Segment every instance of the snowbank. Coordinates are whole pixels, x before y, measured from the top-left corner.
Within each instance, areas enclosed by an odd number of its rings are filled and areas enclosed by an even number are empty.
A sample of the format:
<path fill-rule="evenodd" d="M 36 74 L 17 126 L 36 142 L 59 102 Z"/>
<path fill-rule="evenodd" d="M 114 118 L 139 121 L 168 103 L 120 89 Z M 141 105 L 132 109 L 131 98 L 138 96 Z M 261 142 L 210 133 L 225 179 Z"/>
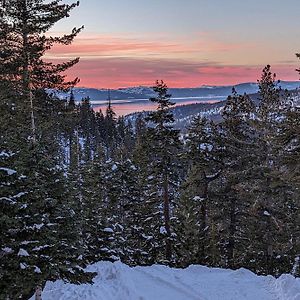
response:
<path fill-rule="evenodd" d="M 94 285 L 82 285 L 78 286 L 70 284 L 65 284 L 61 281 L 47 284 L 43 293 L 43 300 L 197 300 L 300 300 L 300 279 L 296 279 L 289 275 L 284 275 L 277 279 L 271 276 L 257 276 L 253 273 L 245 269 L 234 270 L 214 269 L 201 266 L 191 266 L 186 269 L 174 269 L 164 266 L 156 265 L 149 267 L 139 267 L 131 268 L 121 263 L 100 262 L 89 267 L 88 270 L 99 273 L 94 280 Z"/>

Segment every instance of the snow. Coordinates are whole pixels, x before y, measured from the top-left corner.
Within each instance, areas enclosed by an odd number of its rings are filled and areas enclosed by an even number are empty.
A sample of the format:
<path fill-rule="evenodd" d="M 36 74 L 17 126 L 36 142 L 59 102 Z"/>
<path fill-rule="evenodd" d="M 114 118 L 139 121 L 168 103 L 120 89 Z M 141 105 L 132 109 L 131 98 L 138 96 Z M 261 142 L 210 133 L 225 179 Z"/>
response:
<path fill-rule="evenodd" d="M 1 248 L 1 252 L 2 251 L 5 253 L 10 254 L 14 252 L 12 248 L 8 247 L 3 247 L 5 248 Z"/>
<path fill-rule="evenodd" d="M 118 89 L 118 90 L 124 93 L 131 94 L 136 94 L 148 96 L 153 96 L 154 94 L 153 89 L 149 87 L 143 86 L 139 86 L 137 87 L 122 88 Z"/>
<path fill-rule="evenodd" d="M 195 196 L 193 199 L 193 201 L 200 202 L 204 201 L 206 199 L 204 198 L 199 196 Z"/>
<path fill-rule="evenodd" d="M 212 151 L 213 147 L 211 144 L 205 143 L 200 144 L 199 146 L 201 150 L 205 150 Z"/>
<path fill-rule="evenodd" d="M 3 171 L 7 173 L 7 175 L 12 175 L 18 172 L 15 172 L 17 171 L 8 168 L 0 167 L 0 171 Z"/>
<path fill-rule="evenodd" d="M 34 251 L 40 251 L 45 249 L 51 247 L 50 245 L 45 245 L 41 246 L 35 247 L 31 250 Z"/>
<path fill-rule="evenodd" d="M 20 265 L 19 263 L 20 269 L 24 270 L 29 266 L 25 263 L 20 263 Z"/>
<path fill-rule="evenodd" d="M 167 234 L 166 228 L 163 226 L 161 226 L 160 229 L 160 234 Z"/>
<path fill-rule="evenodd" d="M 29 254 L 26 250 L 21 248 L 18 253 L 18 256 L 26 257 L 31 256 Z"/>
<path fill-rule="evenodd" d="M 21 192 L 13 196 L 13 198 L 19 198 L 27 194 L 28 193 Z"/>
<path fill-rule="evenodd" d="M 43 224 L 35 224 L 32 226 L 27 226 L 24 228 L 28 229 L 37 230 L 41 230 L 44 226 L 46 224 L 41 223 Z M 47 224 L 48 226 L 50 225 L 48 224 Z"/>
<path fill-rule="evenodd" d="M 300 278 L 295 279 L 292 275 L 285 274 L 275 281 L 272 282 L 272 286 L 274 290 L 279 296 L 280 294 L 279 299 L 282 300 L 299 300 L 300 298 Z"/>
<path fill-rule="evenodd" d="M 1 196 L 0 201 L 6 202 L 10 204 L 15 204 L 16 202 L 11 199 L 7 197 L 2 197 Z"/>
<path fill-rule="evenodd" d="M 1 151 L 0 153 L 0 157 L 4 157 L 8 158 L 13 156 L 15 154 L 12 152 Z"/>
<path fill-rule="evenodd" d="M 45 225 L 43 224 L 34 224 L 34 228 L 35 228 L 39 230 Z"/>
<path fill-rule="evenodd" d="M 154 265 L 150 267 L 137 267 L 131 268 L 119 262 L 112 263 L 108 262 L 100 262 L 89 266 L 87 270 L 98 274 L 94 279 L 94 285 L 83 284 L 78 286 L 71 284 L 67 284 L 62 281 L 58 281 L 53 283 L 48 282 L 42 296 L 44 300 L 137 300 L 209 300 L 300 300 L 300 278 L 296 279 L 290 275 L 283 275 L 277 279 L 271 276 L 258 276 L 251 272 L 245 269 L 235 270 L 237 271 L 205 267 L 196 265 L 191 266 L 186 269 L 174 269 L 164 266 L 158 265 Z"/>
<path fill-rule="evenodd" d="M 40 268 L 36 266 L 35 267 L 34 272 L 38 274 L 41 274 L 42 273 Z"/>
<path fill-rule="evenodd" d="M 20 245 L 27 245 L 37 243 L 39 243 L 39 241 L 24 241 L 20 243 L 22 244 Z"/>
<path fill-rule="evenodd" d="M 300 257 L 298 256 L 297 258 L 296 256 L 293 267 L 291 274 L 293 275 L 296 274 L 298 269 L 300 266 Z"/>

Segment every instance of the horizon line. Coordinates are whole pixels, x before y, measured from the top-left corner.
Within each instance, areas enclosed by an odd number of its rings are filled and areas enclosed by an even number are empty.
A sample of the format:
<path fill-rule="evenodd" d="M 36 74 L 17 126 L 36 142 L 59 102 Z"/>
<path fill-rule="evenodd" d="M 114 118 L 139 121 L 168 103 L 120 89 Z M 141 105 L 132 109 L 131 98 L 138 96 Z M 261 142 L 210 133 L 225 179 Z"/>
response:
<path fill-rule="evenodd" d="M 163 81 L 167 84 L 169 89 L 182 89 L 187 88 L 192 89 L 196 88 L 215 87 L 227 87 L 240 85 L 245 84 L 258 84 L 258 80 L 254 81 L 248 81 L 240 82 L 233 84 L 205 84 L 197 86 L 177 86 L 175 87 L 169 86 L 167 82 Z M 99 90 L 116 90 L 130 88 L 135 88 L 140 87 L 151 88 L 155 85 L 155 81 L 152 86 L 147 84 L 133 85 L 114 87 L 96 87 L 82 86 L 78 85 L 73 87 L 74 88 L 96 89 Z M 282 82 L 292 82 L 294 83 L 299 82 L 299 86 L 300 84 L 300 80 L 281 80 L 279 79 L 275 81 L 279 83 Z"/>

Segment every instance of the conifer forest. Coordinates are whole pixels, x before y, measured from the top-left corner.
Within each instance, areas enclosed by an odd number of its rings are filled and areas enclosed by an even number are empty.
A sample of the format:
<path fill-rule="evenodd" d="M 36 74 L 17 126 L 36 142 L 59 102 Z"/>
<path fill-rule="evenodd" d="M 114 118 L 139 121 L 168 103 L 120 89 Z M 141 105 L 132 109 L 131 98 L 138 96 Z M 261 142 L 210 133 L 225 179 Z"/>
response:
<path fill-rule="evenodd" d="M 173 101 L 166 82 L 160 79 L 153 84 L 154 96 L 149 99 L 158 108 L 146 114 L 137 114 L 135 118 L 116 115 L 112 101 L 108 101 L 105 110 L 95 111 L 88 96 L 76 102 L 72 89 L 79 83 L 79 79 L 67 77 L 65 73 L 79 62 L 79 58 L 55 63 L 43 58 L 54 45 L 70 45 L 85 28 L 76 26 L 70 33 L 59 36 L 51 36 L 46 33 L 61 19 L 72 17 L 73 10 L 79 10 L 79 2 L 68 4 L 58 0 L 0 0 L 0 275 L 0 300 L 28 299 L 44 287 L 46 282 L 60 279 L 76 284 L 91 283 L 95 274 L 84 270 L 87 266 L 100 261 L 120 261 L 130 266 L 147 266 L 159 264 L 177 268 L 185 268 L 193 264 L 232 269 L 246 268 L 259 275 L 272 275 L 276 277 L 286 273 L 298 277 L 300 273 L 300 108 L 290 93 L 279 87 L 277 78 L 270 65 L 265 65 L 258 80 L 258 102 L 246 94 L 239 94 L 234 88 L 224 104 L 219 122 L 199 115 L 194 117 L 188 126 L 181 130 L 174 128 Z M 70 92 L 64 100 L 58 97 L 56 91 Z"/>

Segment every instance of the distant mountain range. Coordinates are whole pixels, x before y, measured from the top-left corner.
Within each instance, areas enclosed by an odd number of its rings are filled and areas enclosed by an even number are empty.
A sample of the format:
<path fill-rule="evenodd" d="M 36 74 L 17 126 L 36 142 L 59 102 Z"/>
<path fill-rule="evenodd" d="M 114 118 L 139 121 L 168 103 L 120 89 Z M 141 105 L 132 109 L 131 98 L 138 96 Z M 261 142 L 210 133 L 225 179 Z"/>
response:
<path fill-rule="evenodd" d="M 174 127 L 184 131 L 188 127 L 195 116 L 200 116 L 214 121 L 215 122 L 220 122 L 222 119 L 221 113 L 227 101 L 225 100 L 214 103 L 202 103 L 186 104 L 177 106 L 171 109 L 175 120 Z M 145 111 L 129 114 L 126 116 L 126 120 L 130 120 L 134 124 L 138 116 L 143 115 L 141 116 L 146 117 L 149 112 Z M 300 92 L 295 89 L 289 91 L 289 95 L 293 100 L 295 104 L 300 107 Z M 259 95 L 256 91 L 256 93 L 248 94 L 257 106 L 259 103 Z"/>
<path fill-rule="evenodd" d="M 241 94 L 245 93 L 250 94 L 257 93 L 258 89 L 257 83 L 243 83 L 233 86 L 204 86 L 193 88 L 170 88 L 169 91 L 173 98 L 185 99 L 190 101 L 193 98 L 197 98 L 198 102 L 202 97 L 204 100 L 208 99 L 221 98 L 226 98 L 232 92 L 232 88 L 235 87 L 236 91 Z M 149 97 L 154 96 L 152 88 L 143 86 L 138 87 L 122 88 L 110 90 L 110 96 L 113 102 L 116 100 L 133 100 L 130 102 L 135 102 L 134 100 L 148 99 Z M 74 88 L 73 92 L 76 100 L 79 101 L 85 97 L 90 97 L 91 101 L 106 101 L 108 98 L 108 89 L 82 88 Z M 300 87 L 300 82 L 296 81 L 281 81 L 279 84 L 283 89 L 292 90 L 296 89 Z M 68 98 L 70 94 L 66 93 L 58 93 L 59 98 Z"/>

